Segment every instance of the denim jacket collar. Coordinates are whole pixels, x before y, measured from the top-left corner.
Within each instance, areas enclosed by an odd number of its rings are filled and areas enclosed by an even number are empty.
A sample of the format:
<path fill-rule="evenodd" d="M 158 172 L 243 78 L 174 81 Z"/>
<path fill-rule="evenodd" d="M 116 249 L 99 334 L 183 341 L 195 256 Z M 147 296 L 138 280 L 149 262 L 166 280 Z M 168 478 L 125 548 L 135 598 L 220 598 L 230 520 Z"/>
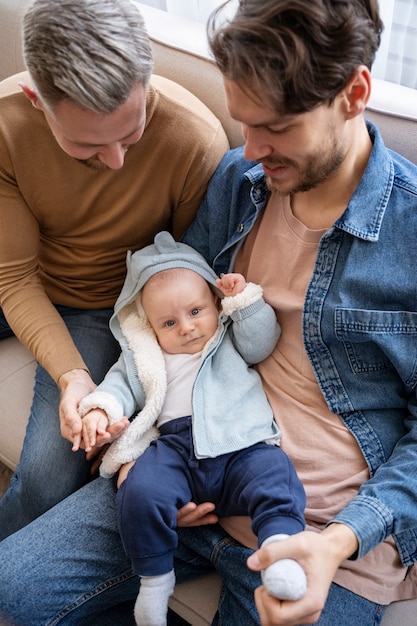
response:
<path fill-rule="evenodd" d="M 370 241 L 377 241 L 385 212 L 390 196 L 394 179 L 394 167 L 388 151 L 385 150 L 381 136 L 375 132 L 375 128 L 372 124 L 368 124 L 368 131 L 373 144 L 373 148 L 365 171 L 357 188 L 351 198 L 346 210 L 336 222 L 335 226 L 357 237 Z M 379 181 L 378 185 L 374 184 L 375 179 Z"/>

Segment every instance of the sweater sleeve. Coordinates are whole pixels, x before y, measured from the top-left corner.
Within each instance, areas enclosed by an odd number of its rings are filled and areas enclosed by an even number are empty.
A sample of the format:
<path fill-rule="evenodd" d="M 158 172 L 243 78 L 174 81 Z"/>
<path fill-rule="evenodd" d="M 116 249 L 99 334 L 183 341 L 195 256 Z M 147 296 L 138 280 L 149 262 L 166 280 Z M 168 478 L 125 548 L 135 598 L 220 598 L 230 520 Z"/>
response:
<path fill-rule="evenodd" d="M 242 293 L 229 297 L 225 297 L 222 301 L 223 313 L 231 318 L 233 322 L 231 330 L 235 346 L 246 362 L 250 365 L 261 362 L 271 354 L 279 338 L 281 330 L 272 307 L 264 301 L 262 287 L 253 283 L 248 283 Z"/>
<path fill-rule="evenodd" d="M 39 225 L 28 207 L 16 181 L 11 174 L 11 163 L 7 168 L 8 155 L 0 139 L 0 269 L 0 305 L 14 333 L 49 373 L 55 381 L 65 372 L 76 368 L 87 369 L 85 364 L 74 344 L 64 322 L 51 302 L 46 293 L 39 276 L 40 261 L 39 256 L 40 238 Z"/>

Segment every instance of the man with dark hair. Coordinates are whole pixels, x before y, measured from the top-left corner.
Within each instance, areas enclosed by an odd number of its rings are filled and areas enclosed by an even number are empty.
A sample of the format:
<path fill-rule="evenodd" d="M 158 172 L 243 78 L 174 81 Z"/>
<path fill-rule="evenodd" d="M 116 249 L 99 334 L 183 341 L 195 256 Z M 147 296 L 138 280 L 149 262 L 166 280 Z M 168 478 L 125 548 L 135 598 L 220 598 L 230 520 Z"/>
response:
<path fill-rule="evenodd" d="M 235 257 L 233 268 L 255 281 L 261 280 L 268 302 L 272 302 L 283 330 L 273 355 L 258 366 L 270 402 L 283 430 L 282 446 L 292 459 L 307 491 L 307 530 L 276 550 L 269 548 L 249 560 L 256 570 L 272 558 L 295 557 L 307 570 L 310 594 L 293 605 L 276 602 L 263 589 L 257 592 L 258 608 L 264 624 L 315 622 L 324 608 L 319 624 L 371 624 L 384 605 L 398 598 L 401 585 L 416 557 L 417 507 L 417 481 L 410 481 L 409 470 L 417 463 L 417 422 L 414 371 L 415 361 L 413 319 L 417 318 L 413 271 L 408 249 L 417 233 L 416 167 L 386 149 L 375 126 L 366 123 L 363 113 L 372 88 L 370 72 L 382 30 L 376 1 L 242 0 L 232 22 L 217 26 L 219 12 L 212 17 L 209 26 L 211 48 L 224 77 L 228 110 L 241 122 L 246 146 L 227 155 L 215 174 L 197 218 L 184 239 L 200 249 L 219 272 Z M 247 544 L 243 518 L 221 523 L 235 538 Z M 235 249 L 225 245 L 234 234 Z M 340 606 L 350 606 L 344 617 L 340 615 Z M 392 249 L 408 251 L 393 257 Z"/>
<path fill-rule="evenodd" d="M 219 274 L 235 270 L 263 286 L 266 301 L 274 307 L 282 332 L 273 354 L 257 367 L 282 432 L 282 446 L 295 465 L 307 493 L 307 530 L 254 554 L 249 549 L 256 546 L 248 530 L 246 518 L 226 518 L 214 526 L 180 529 L 176 566 L 177 578 L 190 574 L 190 563 L 198 563 L 197 574 L 212 563 L 223 575 L 223 591 L 216 624 L 272 625 L 371 626 L 381 623 L 385 605 L 401 597 L 417 597 L 411 566 L 417 559 L 417 446 L 416 349 L 417 309 L 415 291 L 417 220 L 417 168 L 385 147 L 377 128 L 363 117 L 371 87 L 370 71 L 382 28 L 375 0 L 240 0 L 236 16 L 218 26 L 215 14 L 209 28 L 212 50 L 224 76 L 227 104 L 232 116 L 241 122 L 246 146 L 227 154 L 210 182 L 206 197 L 183 241 L 199 250 Z M 94 609 L 98 585 L 118 580 L 118 601 L 134 597 L 132 579 L 127 577 L 108 491 L 98 479 L 42 519 L 55 550 L 41 542 L 37 556 L 16 565 L 14 555 L 25 554 L 32 541 L 41 539 L 41 523 L 12 537 L 0 553 L 7 563 L 0 584 L 12 586 L 4 605 L 17 620 L 29 614 L 29 602 L 46 584 L 42 575 L 21 608 L 9 610 L 28 586 L 27 565 L 39 577 L 38 561 L 44 558 L 53 588 L 70 584 L 60 599 L 49 599 L 41 610 L 50 621 L 64 607 L 83 618 Z M 307 572 L 308 586 L 304 599 L 284 603 L 269 596 L 261 586 L 256 592 L 258 615 L 251 592 L 261 584 L 257 572 L 276 559 L 295 558 Z M 90 584 L 78 585 L 78 596 L 63 566 L 77 538 L 85 561 L 71 560 L 72 574 L 88 574 Z M 57 534 L 69 514 L 87 519 L 88 530 L 78 522 L 63 541 Z M 209 507 L 201 504 L 190 516 L 202 525 Z M 95 533 L 91 527 L 99 514 L 106 520 Z M 89 600 L 81 608 L 72 608 L 81 598 Z M 97 558 L 105 552 L 108 557 L 98 565 Z"/>

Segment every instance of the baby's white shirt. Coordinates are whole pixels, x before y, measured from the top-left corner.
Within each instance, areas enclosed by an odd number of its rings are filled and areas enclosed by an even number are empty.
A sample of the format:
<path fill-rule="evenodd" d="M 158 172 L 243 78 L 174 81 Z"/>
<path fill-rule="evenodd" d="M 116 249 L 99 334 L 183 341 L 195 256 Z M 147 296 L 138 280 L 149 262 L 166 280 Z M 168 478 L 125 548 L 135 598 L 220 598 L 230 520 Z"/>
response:
<path fill-rule="evenodd" d="M 187 416 L 192 414 L 192 391 L 194 383 L 201 360 L 202 355 L 202 351 L 195 354 L 170 354 L 163 352 L 166 366 L 167 376 L 167 390 L 166 397 L 157 424 L 159 426 L 171 420 L 181 417 Z"/>

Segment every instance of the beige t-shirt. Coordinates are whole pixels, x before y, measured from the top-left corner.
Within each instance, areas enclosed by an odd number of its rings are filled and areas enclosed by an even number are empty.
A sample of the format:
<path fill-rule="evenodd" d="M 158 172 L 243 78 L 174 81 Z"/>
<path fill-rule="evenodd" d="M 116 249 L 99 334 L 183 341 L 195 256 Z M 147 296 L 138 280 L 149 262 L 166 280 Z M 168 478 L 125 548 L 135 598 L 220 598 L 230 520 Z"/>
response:
<path fill-rule="evenodd" d="M 304 347 L 302 337 L 302 313 L 306 290 L 311 277 L 321 236 L 325 230 L 309 230 L 292 214 L 289 199 L 273 195 L 262 218 L 246 241 L 239 255 L 235 269 L 245 275 L 248 281 L 262 284 L 265 299 L 276 310 L 282 333 L 273 354 L 258 366 L 270 402 L 282 433 L 281 446 L 291 459 L 306 490 L 307 501 L 305 514 L 309 530 L 320 529 L 353 498 L 359 487 L 369 476 L 368 467 L 355 439 L 339 418 L 330 412 L 319 387 Z M 334 581 L 374 602 L 386 604 L 396 599 L 396 589 L 407 573 L 407 568 L 403 567 L 393 541 L 389 539 L 358 561 L 346 561 L 337 572 Z M 237 520 L 232 520 L 234 530 L 226 520 L 224 526 L 236 536 Z"/>

